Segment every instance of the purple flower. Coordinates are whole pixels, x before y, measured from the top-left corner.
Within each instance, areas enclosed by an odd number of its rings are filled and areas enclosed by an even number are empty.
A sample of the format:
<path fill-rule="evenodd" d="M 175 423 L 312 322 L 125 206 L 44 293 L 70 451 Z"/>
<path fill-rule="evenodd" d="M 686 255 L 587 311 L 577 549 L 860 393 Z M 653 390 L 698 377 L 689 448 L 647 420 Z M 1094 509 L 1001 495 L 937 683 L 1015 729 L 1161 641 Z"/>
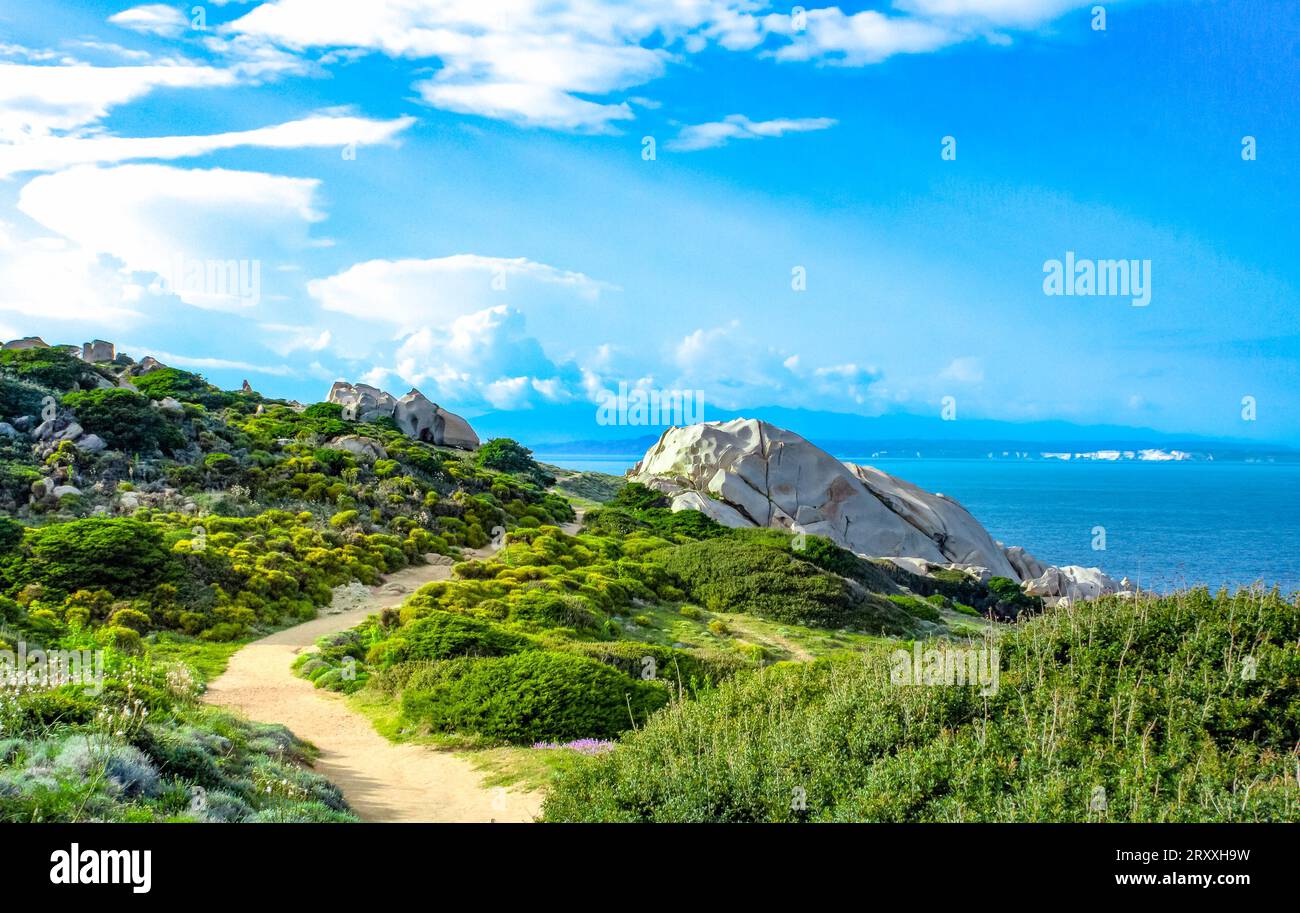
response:
<path fill-rule="evenodd" d="M 552 742 L 537 742 L 532 745 L 532 749 L 569 749 L 585 755 L 597 755 L 614 749 L 615 745 L 614 741 L 587 738 L 575 740 L 564 743 Z"/>

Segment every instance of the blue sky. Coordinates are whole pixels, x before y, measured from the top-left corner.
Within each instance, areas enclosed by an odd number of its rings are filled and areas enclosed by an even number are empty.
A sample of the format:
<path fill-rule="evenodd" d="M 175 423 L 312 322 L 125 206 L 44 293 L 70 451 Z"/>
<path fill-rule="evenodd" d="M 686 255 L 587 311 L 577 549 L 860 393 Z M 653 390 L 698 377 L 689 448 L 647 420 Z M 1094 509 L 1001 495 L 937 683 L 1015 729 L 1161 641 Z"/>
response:
<path fill-rule="evenodd" d="M 1300 442 L 1297 186 L 1300 9 L 1285 0 L 1105 2 L 1105 30 L 1094 29 L 1096 3 L 1070 0 L 903 0 L 822 8 L 730 0 L 662 2 L 209 2 L 196 29 L 193 5 L 0 1 L 0 334 L 76 343 L 97 335 L 235 387 L 245 377 L 264 393 L 318 400 L 334 379 L 367 380 L 400 394 L 412 386 L 462 414 L 574 406 L 620 384 L 702 391 L 707 404 L 742 410 L 771 405 L 842 412 L 938 414 L 944 396 L 955 397 L 960 417 L 1143 425 L 1171 431 Z M 1045 296 L 1043 264 L 1070 251 L 1082 258 L 1151 261 L 1151 299 Z M 246 268 L 244 290 L 217 286 L 204 265 L 236 261 Z M 1244 396 L 1255 398 L 1257 421 L 1242 421 Z M 1255 137 L 1256 160 L 1242 160 L 1244 136 Z M 956 159 L 941 157 L 944 137 L 955 138 Z"/>

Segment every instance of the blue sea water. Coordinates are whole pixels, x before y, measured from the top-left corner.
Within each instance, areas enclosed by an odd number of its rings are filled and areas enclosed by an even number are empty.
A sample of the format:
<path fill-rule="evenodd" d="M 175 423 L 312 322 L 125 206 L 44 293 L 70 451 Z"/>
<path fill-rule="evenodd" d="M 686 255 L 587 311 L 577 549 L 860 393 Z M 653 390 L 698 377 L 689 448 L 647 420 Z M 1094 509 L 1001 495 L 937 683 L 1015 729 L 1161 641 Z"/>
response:
<path fill-rule="evenodd" d="M 1191 585 L 1236 587 L 1261 582 L 1289 593 L 1300 589 L 1300 463 L 1183 462 L 1179 463 L 1022 461 L 977 459 L 873 459 L 847 454 L 840 459 L 871 465 L 930 490 L 956 498 L 1001 542 L 1022 546 L 1048 564 L 1098 566 L 1116 578 L 1126 575 L 1146 588 L 1164 591 Z M 545 461 L 567 468 L 622 475 L 638 456 L 584 457 L 542 456 Z M 1105 529 L 1105 550 L 1093 550 L 1094 527 Z"/>

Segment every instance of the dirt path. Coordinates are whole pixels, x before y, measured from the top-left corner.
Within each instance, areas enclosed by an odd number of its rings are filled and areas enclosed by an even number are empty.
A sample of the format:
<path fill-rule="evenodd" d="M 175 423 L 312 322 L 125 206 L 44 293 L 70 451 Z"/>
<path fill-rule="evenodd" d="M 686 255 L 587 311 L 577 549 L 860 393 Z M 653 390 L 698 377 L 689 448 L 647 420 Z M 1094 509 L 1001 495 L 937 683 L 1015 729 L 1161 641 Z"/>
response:
<path fill-rule="evenodd" d="M 373 822 L 441 822 L 532 821 L 541 808 L 541 794 L 484 788 L 482 775 L 463 757 L 422 746 L 392 743 L 377 733 L 368 719 L 352 711 L 340 695 L 318 689 L 290 672 L 294 659 L 322 636 L 350 628 L 382 608 L 397 605 L 425 582 L 449 578 L 450 566 L 414 566 L 393 574 L 359 607 L 334 615 L 325 615 L 251 643 L 234 654 L 225 672 L 211 683 L 204 699 L 212 704 L 235 710 L 256 721 L 280 723 L 321 750 L 315 769 L 341 789 L 345 799 L 362 820 Z"/>

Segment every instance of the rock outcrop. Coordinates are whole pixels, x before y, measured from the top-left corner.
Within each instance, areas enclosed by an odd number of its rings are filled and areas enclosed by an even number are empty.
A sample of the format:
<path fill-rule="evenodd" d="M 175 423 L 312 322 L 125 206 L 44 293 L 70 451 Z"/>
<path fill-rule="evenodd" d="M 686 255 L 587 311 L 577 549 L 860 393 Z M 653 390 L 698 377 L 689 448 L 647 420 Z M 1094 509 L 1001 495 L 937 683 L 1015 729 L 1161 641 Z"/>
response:
<path fill-rule="evenodd" d="M 717 498 L 748 525 L 784 528 L 827 537 L 858 554 L 873 556 L 908 556 L 939 564 L 979 565 L 994 574 L 1020 579 L 1002 550 L 975 519 L 956 501 L 923 490 L 872 468 L 846 465 L 797 435 L 761 421 L 740 419 L 722 423 L 705 423 L 668 430 L 628 476 L 672 496 L 674 509 L 699 509 L 700 499 Z"/>
<path fill-rule="evenodd" d="M 442 408 L 414 389 L 399 399 L 384 391 L 366 384 L 350 384 L 339 380 L 331 388 L 326 401 L 342 405 L 345 419 L 355 421 L 370 421 L 382 417 L 392 417 L 402 431 L 412 438 L 434 444 L 472 450 L 479 446 L 480 439 L 465 419 Z"/>
<path fill-rule="evenodd" d="M 332 385 L 326 401 L 343 406 L 344 418 L 351 421 L 370 421 L 382 417 L 392 417 L 396 408 L 397 400 L 389 394 L 375 387 L 364 384 L 353 385 L 340 381 Z"/>
<path fill-rule="evenodd" d="M 1090 599 L 1126 591 L 1127 587 L 1121 582 L 1115 581 L 1098 568 L 1086 568 L 1079 566 L 1069 565 L 1061 567 L 1047 567 L 1040 576 L 1025 581 L 1023 588 L 1027 594 L 1045 597 L 1063 597 L 1071 600 Z"/>
<path fill-rule="evenodd" d="M 4 343 L 0 348 L 7 350 L 39 348 L 48 348 L 51 346 L 38 336 L 33 336 L 12 340 Z"/>
<path fill-rule="evenodd" d="M 982 582 L 999 575 L 1022 583 L 1030 594 L 1052 597 L 1089 598 L 1119 591 L 1121 587 L 1097 569 L 1049 567 L 1019 546 L 1003 547 L 957 500 L 932 493 L 874 468 L 843 463 L 796 434 L 758 420 L 738 419 L 669 429 L 630 472 L 628 477 L 668 495 L 674 510 L 699 510 L 723 525 L 771 527 L 824 536 L 861 556 L 889 558 L 912 573 L 928 574 L 939 568 L 957 569 Z"/>
<path fill-rule="evenodd" d="M 90 364 L 113 361 L 116 357 L 116 349 L 113 343 L 97 339 L 90 342 L 84 343 L 79 357 Z"/>

